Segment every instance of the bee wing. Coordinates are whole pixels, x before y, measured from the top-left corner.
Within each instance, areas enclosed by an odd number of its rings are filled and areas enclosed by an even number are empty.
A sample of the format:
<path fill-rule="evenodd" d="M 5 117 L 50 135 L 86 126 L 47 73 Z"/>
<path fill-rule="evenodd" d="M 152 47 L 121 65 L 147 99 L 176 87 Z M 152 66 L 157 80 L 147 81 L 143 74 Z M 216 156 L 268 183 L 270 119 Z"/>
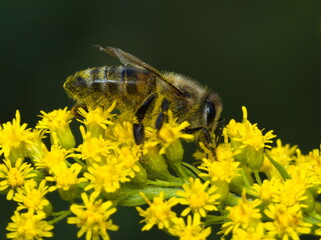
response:
<path fill-rule="evenodd" d="M 94 45 L 94 47 L 96 47 L 101 51 L 105 52 L 114 57 L 118 58 L 121 62 L 122 64 L 126 65 L 130 65 L 134 67 L 145 69 L 153 73 L 159 77 L 164 83 L 172 89 L 179 95 L 183 95 L 183 93 L 176 87 L 170 82 L 169 82 L 163 74 L 155 68 L 136 57 L 118 48 L 111 47 L 107 47 L 105 48 L 99 45 Z"/>

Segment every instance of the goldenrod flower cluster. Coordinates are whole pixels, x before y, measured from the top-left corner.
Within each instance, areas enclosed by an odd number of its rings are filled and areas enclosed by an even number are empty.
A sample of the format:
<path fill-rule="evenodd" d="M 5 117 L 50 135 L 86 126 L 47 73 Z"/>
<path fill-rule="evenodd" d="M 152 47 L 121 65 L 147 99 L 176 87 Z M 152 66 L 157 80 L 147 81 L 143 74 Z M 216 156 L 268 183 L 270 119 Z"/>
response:
<path fill-rule="evenodd" d="M 64 219 L 69 224 L 75 224 L 78 228 L 77 238 L 85 236 L 86 240 L 109 239 L 109 231 L 116 231 L 121 227 L 121 223 L 113 223 L 113 215 L 119 206 L 136 207 L 138 213 L 142 218 L 142 232 L 157 228 L 182 240 L 202 240 L 214 235 L 222 239 L 298 239 L 305 234 L 321 236 L 321 204 L 317 199 L 321 192 L 321 158 L 319 149 L 315 149 L 304 155 L 297 146 L 283 145 L 280 139 L 276 140 L 273 131 L 262 131 L 257 124 L 252 124 L 248 119 L 247 109 L 243 107 L 243 118 L 241 122 L 232 119 L 222 130 L 222 142 L 215 145 L 196 141 L 194 136 L 183 131 L 190 126 L 188 122 L 179 123 L 171 111 L 167 112 L 168 117 L 161 129 L 157 130 L 150 126 L 145 126 L 145 142 L 136 146 L 133 135 L 133 121 L 126 112 L 118 114 L 114 110 L 117 103 L 112 103 L 109 108 L 79 109 L 78 113 L 81 117 L 76 119 L 71 111 L 66 108 L 52 111 L 48 113 L 41 111 L 40 119 L 34 128 L 27 128 L 27 124 L 21 122 L 19 110 L 11 122 L 3 123 L 0 127 L 0 192 L 5 199 L 16 202 L 16 208 L 7 227 L 7 238 L 18 239 L 41 239 L 53 237 L 53 230 L 56 223 Z M 200 147 L 193 155 L 195 159 L 193 163 L 185 161 L 182 140 L 195 143 Z M 48 196 L 56 191 L 62 200 L 70 204 L 68 209 L 56 212 L 55 203 L 50 201 Z M 76 144 L 75 131 L 70 128 L 70 122 L 78 123 L 82 141 Z"/>

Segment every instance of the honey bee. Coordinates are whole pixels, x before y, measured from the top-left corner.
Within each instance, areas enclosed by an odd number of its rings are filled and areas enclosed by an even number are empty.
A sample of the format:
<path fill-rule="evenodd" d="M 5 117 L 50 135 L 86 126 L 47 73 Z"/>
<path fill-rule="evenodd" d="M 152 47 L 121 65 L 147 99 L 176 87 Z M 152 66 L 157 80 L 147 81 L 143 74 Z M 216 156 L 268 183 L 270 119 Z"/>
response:
<path fill-rule="evenodd" d="M 167 110 L 171 110 L 174 116 L 178 118 L 178 122 L 188 121 L 190 125 L 186 132 L 195 134 L 204 136 L 207 142 L 211 141 L 210 133 L 214 133 L 218 123 L 222 109 L 222 104 L 219 95 L 202 86 L 190 78 L 173 72 L 161 72 L 155 68 L 132 55 L 118 48 L 109 47 L 105 48 L 95 45 L 100 50 L 114 57 L 118 58 L 123 65 L 117 66 L 107 66 L 90 68 L 76 73 L 68 77 L 64 84 L 64 88 L 68 95 L 76 101 L 77 105 L 88 106 L 98 106 L 105 107 L 110 105 L 112 101 L 117 100 L 117 110 L 132 112 L 137 120 L 133 127 L 133 132 L 136 144 L 139 145 L 143 143 L 144 139 L 144 124 L 154 124 L 154 127 L 159 130 L 166 119 Z M 197 134 L 202 131 L 205 134 Z"/>

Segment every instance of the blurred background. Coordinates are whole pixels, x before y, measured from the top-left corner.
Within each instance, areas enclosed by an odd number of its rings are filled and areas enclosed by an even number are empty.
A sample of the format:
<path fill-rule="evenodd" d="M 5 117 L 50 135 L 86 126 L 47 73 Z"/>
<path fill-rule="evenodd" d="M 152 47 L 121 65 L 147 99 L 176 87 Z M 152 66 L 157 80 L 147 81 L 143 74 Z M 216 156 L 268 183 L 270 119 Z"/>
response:
<path fill-rule="evenodd" d="M 190 76 L 219 93 L 223 100 L 224 108 L 223 116 L 227 122 L 232 118 L 242 120 L 241 106 L 247 106 L 250 121 L 258 124 L 261 129 L 272 130 L 285 143 L 296 144 L 306 153 L 313 148 L 318 148 L 321 141 L 320 89 L 321 67 L 321 0 L 265 1 L 234 0 L 228 1 L 178 1 L 133 1 L 129 0 L 117 1 L 21 1 L 0 1 L 0 124 L 11 120 L 17 108 L 21 111 L 23 121 L 33 127 L 37 121 L 40 110 L 49 111 L 66 106 L 72 106 L 73 102 L 67 97 L 62 87 L 67 76 L 86 68 L 107 65 L 119 65 L 116 60 L 92 47 L 92 44 L 118 47 L 133 54 L 161 70 L 175 71 Z M 120 226 L 120 231 L 111 234 L 112 239 L 171 239 L 164 234 L 158 232 L 141 232 L 138 215 L 134 209 L 121 208 L 113 219 L 115 223 Z M 55 239 L 76 239 L 74 226 L 67 226 L 63 223 L 56 226 Z M 4 236 L 5 225 L 12 213 L 7 211 L 2 216 L 0 227 L 2 240 Z M 12 208 L 11 203 L 1 202 L 2 209 Z"/>

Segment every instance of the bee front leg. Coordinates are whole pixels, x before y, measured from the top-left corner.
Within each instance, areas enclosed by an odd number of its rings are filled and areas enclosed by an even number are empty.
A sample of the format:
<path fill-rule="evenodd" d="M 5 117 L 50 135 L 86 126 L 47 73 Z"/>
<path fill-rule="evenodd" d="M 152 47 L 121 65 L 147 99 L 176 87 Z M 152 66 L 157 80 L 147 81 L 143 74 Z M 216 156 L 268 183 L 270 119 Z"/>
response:
<path fill-rule="evenodd" d="M 138 123 L 134 123 L 133 126 L 133 133 L 135 141 L 135 142 L 137 145 L 141 145 L 144 141 L 144 127 L 142 123 L 148 110 L 158 96 L 158 94 L 156 93 L 152 93 L 154 94 L 149 95 L 138 109 L 135 114 L 135 118 L 137 119 Z"/>
<path fill-rule="evenodd" d="M 212 142 L 212 138 L 208 130 L 204 127 L 197 127 L 193 128 L 189 128 L 184 130 L 184 132 L 185 132 L 189 134 L 194 134 L 200 131 L 202 131 L 202 132 L 204 136 L 206 146 L 207 145 L 208 145 Z"/>

